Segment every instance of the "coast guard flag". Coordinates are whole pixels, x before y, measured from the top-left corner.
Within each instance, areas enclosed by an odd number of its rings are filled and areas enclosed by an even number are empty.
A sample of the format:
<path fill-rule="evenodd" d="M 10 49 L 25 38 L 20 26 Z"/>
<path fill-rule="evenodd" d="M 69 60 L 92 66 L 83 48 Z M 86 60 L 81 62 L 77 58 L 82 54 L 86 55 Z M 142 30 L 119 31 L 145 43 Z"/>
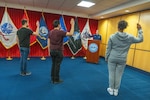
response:
<path fill-rule="evenodd" d="M 49 32 L 45 21 L 43 17 L 41 17 L 40 22 L 39 35 L 38 37 L 37 35 L 37 40 L 41 47 L 44 49 L 47 47 L 47 43 L 48 35 Z"/>
<path fill-rule="evenodd" d="M 29 22 L 29 18 L 27 13 L 25 9 L 24 12 L 24 14 L 22 19 L 26 19 L 28 21 L 29 25 L 28 27 L 32 30 L 32 28 Z M 35 42 L 36 44 L 36 36 L 35 35 L 31 35 L 30 38 L 30 46 L 34 44 Z"/>
<path fill-rule="evenodd" d="M 63 16 L 61 16 L 59 20 L 61 28 L 61 30 L 68 32 L 67 31 L 67 30 L 64 20 Z M 69 38 L 67 35 L 65 38 L 64 36 L 63 43 L 66 44 L 68 42 Z"/>
<path fill-rule="evenodd" d="M 74 32 L 73 36 L 70 36 L 69 39 L 68 43 L 67 43 L 69 47 L 69 48 L 74 56 L 76 54 L 81 50 L 82 45 L 80 36 L 80 32 L 78 24 L 78 20 L 76 17 L 75 21 Z"/>
<path fill-rule="evenodd" d="M 85 25 L 81 34 L 81 38 L 83 47 L 86 49 L 87 49 L 88 45 L 88 40 L 92 40 L 94 38 L 89 37 L 92 35 L 90 29 L 89 24 L 89 20 L 87 20 L 86 25 Z"/>
<path fill-rule="evenodd" d="M 13 22 L 12 21 L 7 11 L 7 9 L 5 9 L 5 10 L 0 26 L 0 40 L 3 45 L 6 49 L 8 49 L 15 45 L 17 43 L 16 39 L 16 35 L 17 29 Z"/>

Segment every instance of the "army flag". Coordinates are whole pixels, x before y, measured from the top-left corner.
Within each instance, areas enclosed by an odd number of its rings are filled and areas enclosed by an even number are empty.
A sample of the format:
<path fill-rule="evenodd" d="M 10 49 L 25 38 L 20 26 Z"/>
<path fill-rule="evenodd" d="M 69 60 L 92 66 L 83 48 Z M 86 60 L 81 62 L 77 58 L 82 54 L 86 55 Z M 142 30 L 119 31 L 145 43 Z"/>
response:
<path fill-rule="evenodd" d="M 12 47 L 17 43 L 16 39 L 16 35 L 17 29 L 13 22 L 12 21 L 7 11 L 7 8 L 6 8 L 4 13 L 2 19 L 0 26 L 0 40 L 3 45 L 6 49 L 8 49 Z"/>

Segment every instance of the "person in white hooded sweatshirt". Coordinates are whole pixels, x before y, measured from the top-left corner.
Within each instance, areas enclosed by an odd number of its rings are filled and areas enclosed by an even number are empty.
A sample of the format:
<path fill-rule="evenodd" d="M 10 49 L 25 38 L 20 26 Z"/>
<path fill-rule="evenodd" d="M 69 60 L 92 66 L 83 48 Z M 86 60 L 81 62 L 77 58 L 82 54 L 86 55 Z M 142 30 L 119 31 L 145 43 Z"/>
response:
<path fill-rule="evenodd" d="M 109 39 L 108 44 L 106 51 L 105 59 L 108 63 L 109 82 L 109 87 L 107 89 L 108 93 L 111 95 L 117 96 L 119 91 L 120 86 L 122 77 L 124 70 L 124 69 L 126 65 L 127 56 L 129 49 L 131 45 L 131 44 L 135 43 L 139 43 L 143 41 L 143 32 L 140 24 L 137 24 L 138 36 L 136 37 L 132 35 L 125 32 L 124 33 L 124 29 L 128 26 L 128 24 L 125 20 L 121 20 L 120 22 L 119 20 L 118 27 L 118 32 L 115 32 L 117 33 L 111 35 Z"/>

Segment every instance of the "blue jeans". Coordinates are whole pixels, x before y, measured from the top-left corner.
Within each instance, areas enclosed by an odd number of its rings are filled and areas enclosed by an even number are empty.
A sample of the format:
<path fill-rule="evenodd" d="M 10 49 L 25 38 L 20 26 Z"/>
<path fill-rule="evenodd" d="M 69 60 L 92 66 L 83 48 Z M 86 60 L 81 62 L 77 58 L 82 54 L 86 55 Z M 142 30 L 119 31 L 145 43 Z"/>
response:
<path fill-rule="evenodd" d="M 26 73 L 27 71 L 27 60 L 29 53 L 29 48 L 21 47 L 20 46 L 20 51 L 21 55 L 20 59 L 21 73 Z"/>

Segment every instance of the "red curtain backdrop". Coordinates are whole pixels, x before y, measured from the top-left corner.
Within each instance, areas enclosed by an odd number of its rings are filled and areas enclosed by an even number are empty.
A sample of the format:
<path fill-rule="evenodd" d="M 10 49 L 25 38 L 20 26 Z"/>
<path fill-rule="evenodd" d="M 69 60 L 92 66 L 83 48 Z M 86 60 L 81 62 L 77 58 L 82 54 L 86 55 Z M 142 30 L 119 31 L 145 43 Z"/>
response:
<path fill-rule="evenodd" d="M 0 57 L 5 57 L 6 55 L 6 50 L 0 41 Z M 3 16 L 4 10 L 4 8 L 2 7 L 0 7 L 0 23 L 1 21 Z"/>
<path fill-rule="evenodd" d="M 7 8 L 8 13 L 11 18 L 13 22 L 19 30 L 20 26 L 21 28 L 21 22 L 24 12 L 24 10 L 11 8 Z M 20 57 L 20 54 L 18 46 L 16 45 L 9 49 L 6 49 L 0 42 L 0 58 L 5 58 L 10 56 L 11 57 Z M 30 46 L 30 57 L 47 57 L 48 55 L 48 49 L 42 49 L 38 42 L 37 42 Z M 26 10 L 28 15 L 31 26 L 33 31 L 37 30 L 36 29 L 36 21 L 41 19 L 42 13 L 42 12 L 39 12 Z M 43 12 L 43 13 L 46 23 L 48 27 L 49 31 L 53 29 L 53 25 L 52 24 L 53 20 L 59 20 L 60 16 L 61 16 L 60 14 L 56 14 L 46 13 Z M 89 23 L 92 34 L 95 34 L 98 27 L 98 20 L 90 19 L 89 18 Z M 78 17 L 78 22 L 80 30 L 81 33 L 87 21 L 87 18 L 84 18 Z M 63 15 L 66 26 L 68 31 L 70 31 L 71 26 L 70 25 L 70 19 L 72 18 L 76 18 L 73 16 L 69 16 Z M 64 46 L 64 56 L 72 56 L 71 52 L 68 47 L 66 43 Z M 4 12 L 5 8 L 4 7 L 0 7 L 0 22 L 1 22 Z M 74 56 L 85 56 L 85 52 L 84 47 L 79 53 Z"/>

